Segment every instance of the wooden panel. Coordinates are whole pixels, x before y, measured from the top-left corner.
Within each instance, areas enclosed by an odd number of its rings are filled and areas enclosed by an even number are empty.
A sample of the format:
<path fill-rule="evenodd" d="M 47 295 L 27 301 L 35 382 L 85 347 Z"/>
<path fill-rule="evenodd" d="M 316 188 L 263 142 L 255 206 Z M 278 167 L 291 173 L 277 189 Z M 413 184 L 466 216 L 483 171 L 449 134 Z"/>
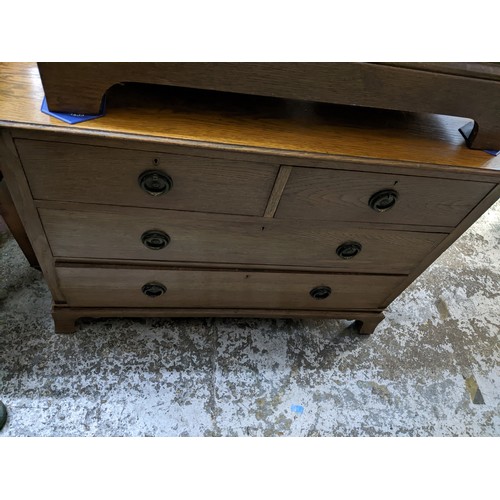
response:
<path fill-rule="evenodd" d="M 96 211 L 61 210 L 44 208 L 38 209 L 53 252 L 56 257 L 116 259 L 129 259 L 237 264 L 281 265 L 326 268 L 351 272 L 392 273 L 408 274 L 447 234 L 383 230 L 350 227 L 339 227 L 319 221 L 298 222 L 261 218 L 197 214 L 173 211 L 158 211 L 149 209 L 121 211 L 97 207 Z M 162 250 L 150 250 L 142 244 L 141 235 L 148 230 L 159 230 L 170 236 L 170 243 Z M 346 241 L 357 241 L 363 246 L 361 252 L 352 259 L 342 259 L 336 253 L 336 248 Z"/>
<path fill-rule="evenodd" d="M 491 183 L 478 183 L 443 179 L 421 178 L 412 176 L 340 171 L 321 169 L 300 168 L 296 167 L 292 171 L 278 208 L 276 217 L 286 219 L 313 219 L 389 223 L 456 226 L 495 185 Z M 384 212 L 377 212 L 370 208 L 369 199 L 374 193 L 386 189 L 397 190 L 399 197 L 393 208 Z"/>
<path fill-rule="evenodd" d="M 347 308 L 360 309 L 376 309 L 381 301 L 403 278 L 399 276 L 380 276 L 290 273 L 188 270 L 126 269 L 115 269 L 83 267 L 55 267 L 70 307 L 138 307 L 163 308 L 167 307 L 222 308 L 307 309 L 316 310 Z M 164 295 L 153 298 L 143 295 L 142 286 L 150 282 L 159 282 L 168 289 Z M 310 291 L 317 286 L 329 286 L 333 292 L 327 299 L 318 300 L 311 297 Z"/>
<path fill-rule="evenodd" d="M 148 143 L 154 141 L 164 144 L 178 144 L 190 147 L 200 147 L 244 149 L 255 152 L 280 152 L 300 154 L 320 154 L 395 161 L 459 167 L 480 173 L 500 171 L 500 157 L 493 157 L 481 151 L 468 150 L 458 130 L 470 120 L 439 115 L 415 114 L 399 112 L 383 112 L 356 108 L 224 94 L 211 95 L 198 91 L 182 91 L 164 87 L 143 89 L 120 86 L 112 89 L 107 96 L 107 112 L 105 117 L 72 126 L 39 111 L 44 94 L 36 65 L 29 63 L 0 63 L 0 125 L 19 128 L 62 132 L 72 135 L 127 139 Z"/>
<path fill-rule="evenodd" d="M 473 75 L 465 68 L 447 67 L 447 63 L 436 63 L 432 66 L 414 63 L 409 67 L 398 67 L 398 62 L 391 65 L 364 63 L 293 62 L 269 63 L 258 62 L 244 63 L 225 62 L 195 63 L 105 63 L 39 63 L 49 107 L 55 111 L 97 114 L 104 92 L 114 84 L 121 82 L 140 82 L 217 90 L 295 99 L 410 111 L 444 114 L 472 118 L 480 124 L 471 140 L 477 148 L 500 148 L 500 68 L 494 64 L 478 66 Z M 487 71 L 484 79 L 480 77 L 482 71 Z"/>
<path fill-rule="evenodd" d="M 17 212 L 35 253 L 37 260 L 49 287 L 55 302 L 61 303 L 65 301 L 58 284 L 53 264 L 53 257 L 37 211 L 32 199 L 27 181 L 24 174 L 11 137 L 7 130 L 0 130 L 0 167 Z"/>
<path fill-rule="evenodd" d="M 277 166 L 258 163 L 135 151 L 110 148 L 17 139 L 16 144 L 35 199 L 88 202 L 132 206 L 179 209 L 195 211 L 252 215 L 263 215 L 278 170 Z M 159 170 L 168 174 L 173 182 L 173 188 L 164 195 L 152 196 L 144 192 L 138 184 L 138 176 L 146 170 Z"/>
<path fill-rule="evenodd" d="M 397 62 L 384 62 L 382 63 L 374 63 L 376 64 L 431 72 L 435 74 L 442 74 L 459 76 L 489 80 L 500 81 L 500 67 L 499 63 L 477 62 Z"/>
<path fill-rule="evenodd" d="M 429 163 L 388 159 L 393 156 L 390 149 L 378 150 L 385 155 L 381 158 L 355 155 L 347 156 L 333 151 L 329 153 L 306 152 L 294 150 L 257 148 L 247 144 L 232 145 L 214 142 L 186 141 L 165 137 L 150 136 L 146 137 L 138 135 L 129 136 L 121 134 L 112 138 L 107 134 L 88 135 L 84 129 L 74 128 L 63 131 L 51 131 L 48 127 L 40 130 L 36 128 L 12 129 L 11 134 L 16 139 L 28 139 L 95 146 L 112 147 L 120 149 L 132 149 L 138 151 L 196 156 L 218 159 L 245 161 L 280 165 L 295 164 L 304 167 L 360 171 L 463 180 L 490 182 L 498 182 L 500 175 L 500 155 L 496 157 L 483 152 L 479 155 L 483 163 L 481 167 L 472 168 L 466 163 L 461 166 L 457 164 L 455 156 L 448 156 L 448 163 L 440 164 L 438 157 L 440 150 L 435 151 L 434 159 Z M 411 142 L 408 146 L 415 149 L 416 145 Z M 406 138 L 410 142 L 410 135 Z M 474 152 L 466 149 L 470 153 Z"/>

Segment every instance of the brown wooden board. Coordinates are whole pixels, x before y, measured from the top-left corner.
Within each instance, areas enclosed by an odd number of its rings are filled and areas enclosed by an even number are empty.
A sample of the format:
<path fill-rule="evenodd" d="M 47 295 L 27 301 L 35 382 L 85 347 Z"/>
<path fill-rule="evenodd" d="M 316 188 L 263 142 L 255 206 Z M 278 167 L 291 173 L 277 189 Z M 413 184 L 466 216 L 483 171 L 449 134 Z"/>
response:
<path fill-rule="evenodd" d="M 430 178 L 423 178 L 401 175 L 376 174 L 304 168 L 293 168 L 276 213 L 276 218 L 295 219 L 358 221 L 388 223 L 456 226 L 489 191 L 494 187 L 494 183 L 471 182 Z M 370 198 L 377 193 L 384 190 L 396 191 L 398 197 L 393 207 L 382 212 L 372 209 L 369 204 Z"/>
<path fill-rule="evenodd" d="M 179 307 L 204 308 L 305 309 L 311 310 L 344 309 L 377 309 L 388 292 L 403 280 L 403 276 L 381 276 L 338 274 L 319 274 L 220 270 L 212 271 L 186 269 L 182 270 L 134 269 L 112 269 L 74 266 L 70 267 L 57 266 L 56 271 L 69 306 L 74 307 L 139 307 L 154 308 Z M 150 283 L 160 283 L 167 289 L 163 295 L 151 298 L 143 293 L 143 286 Z M 326 299 L 314 299 L 309 292 L 320 286 L 330 287 L 331 293 Z"/>
<path fill-rule="evenodd" d="M 122 82 L 140 82 L 287 98 L 408 111 L 434 113 L 472 118 L 477 123 L 467 139 L 469 145 L 478 148 L 500 149 L 500 65 L 481 63 L 474 68 L 472 62 L 467 65 L 440 63 L 383 64 L 361 63 L 220 63 L 38 63 L 49 106 L 54 111 L 97 114 L 103 97 L 112 85 Z"/>
<path fill-rule="evenodd" d="M 67 204 L 66 209 L 39 208 L 41 219 L 54 255 L 58 258 L 109 258 L 135 260 L 201 262 L 205 263 L 283 265 L 299 267 L 313 267 L 352 272 L 407 274 L 436 246 L 448 235 L 439 233 L 371 229 L 369 225 L 359 227 L 334 224 L 322 221 L 289 221 L 250 217 L 231 216 L 145 209 L 116 210 L 93 205 L 93 210 L 76 210 Z M 160 249 L 150 249 L 142 242 L 142 236 L 149 231 L 160 231 L 169 237 L 165 247 Z M 358 255 L 348 259 L 341 258 L 336 252 L 343 243 L 357 241 L 362 247 Z"/>
<path fill-rule="evenodd" d="M 53 298 L 56 303 L 63 303 L 65 299 L 60 289 L 55 272 L 53 257 L 31 195 L 30 190 L 11 137 L 8 130 L 0 129 L 0 163 L 2 173 L 16 210 L 35 253 L 40 267 L 49 286 Z"/>
<path fill-rule="evenodd" d="M 105 204 L 177 209 L 195 211 L 252 215 L 263 215 L 278 171 L 278 166 L 243 161 L 239 162 L 181 155 L 152 154 L 147 152 L 49 142 L 17 140 L 16 144 L 35 199 L 88 202 Z M 148 194 L 139 185 L 140 174 L 153 171 L 168 174 L 173 185 L 168 192 L 156 196 Z"/>
<path fill-rule="evenodd" d="M 416 176 L 421 177 L 441 178 L 482 182 L 497 182 L 500 169 L 500 156 L 494 157 L 484 152 L 469 150 L 464 146 L 454 151 L 437 143 L 428 143 L 425 160 L 417 153 L 422 144 L 418 141 L 414 142 L 410 133 L 406 138 L 406 142 L 412 153 L 407 160 L 396 159 L 400 151 L 390 149 L 391 141 L 385 142 L 381 134 L 377 140 L 381 142 L 381 148 L 377 147 L 378 157 L 365 148 L 366 156 L 350 155 L 348 148 L 342 156 L 334 152 L 324 153 L 307 151 L 256 147 L 245 144 L 236 145 L 213 142 L 184 140 L 171 137 L 128 135 L 109 133 L 93 129 L 80 129 L 75 126 L 62 131 L 53 131 L 48 127 L 38 128 L 11 128 L 10 133 L 16 139 L 27 139 L 69 144 L 75 144 L 149 152 L 153 154 L 162 153 L 228 160 L 246 161 L 271 165 L 295 164 L 304 167 Z M 357 147 L 362 147 L 362 135 L 357 136 Z M 435 140 L 444 140 L 437 130 Z M 336 133 L 348 133 L 339 128 Z M 329 140 L 336 141 L 336 136 L 332 135 Z M 428 154 L 432 150 L 433 160 Z M 397 143 L 393 140 L 392 147 Z"/>

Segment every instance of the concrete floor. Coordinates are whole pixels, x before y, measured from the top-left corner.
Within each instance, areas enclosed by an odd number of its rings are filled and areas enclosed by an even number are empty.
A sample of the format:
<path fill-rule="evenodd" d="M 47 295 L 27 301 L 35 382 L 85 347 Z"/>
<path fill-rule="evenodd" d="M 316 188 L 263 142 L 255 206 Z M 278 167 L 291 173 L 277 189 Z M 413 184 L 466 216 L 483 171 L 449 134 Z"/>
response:
<path fill-rule="evenodd" d="M 73 336 L 55 335 L 50 315 L 51 297 L 41 274 L 29 267 L 15 242 L 4 231 L 0 237 L 0 398 L 9 410 L 9 419 L 0 436 L 494 436 L 500 435 L 500 384 L 499 355 L 500 311 L 500 201 L 388 308 L 387 317 L 372 337 L 357 336 L 348 327 L 348 321 L 225 319 L 130 319 L 81 321 L 79 331 Z"/>

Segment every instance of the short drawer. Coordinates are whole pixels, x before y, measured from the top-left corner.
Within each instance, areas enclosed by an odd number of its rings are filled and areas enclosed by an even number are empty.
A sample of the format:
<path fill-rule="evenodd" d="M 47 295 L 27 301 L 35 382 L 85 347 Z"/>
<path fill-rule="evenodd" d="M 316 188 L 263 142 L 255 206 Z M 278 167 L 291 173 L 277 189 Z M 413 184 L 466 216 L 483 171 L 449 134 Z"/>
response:
<path fill-rule="evenodd" d="M 197 308 L 243 308 L 324 310 L 333 309 L 375 309 L 381 306 L 385 298 L 402 280 L 402 276 L 373 276 L 330 274 L 298 273 L 187 269 L 164 270 L 147 268 L 123 268 L 58 266 L 56 269 L 61 288 L 69 306 L 76 307 L 135 307 L 166 308 L 170 307 Z"/>
<path fill-rule="evenodd" d="M 455 227 L 479 202 L 495 185 L 490 183 L 399 175 L 296 167 L 292 170 L 278 207 L 276 217 L 284 219 L 299 219 L 370 222 Z"/>
<path fill-rule="evenodd" d="M 69 201 L 115 205 L 177 209 L 193 211 L 250 215 L 263 215 L 277 172 L 277 166 L 258 163 L 128 150 L 114 148 L 28 140 L 16 140 L 16 144 L 34 199 Z"/>
<path fill-rule="evenodd" d="M 60 258 L 128 259 L 138 260 L 309 267 L 314 267 L 351 272 L 394 273 L 407 274 L 438 244 L 445 238 L 447 234 L 403 231 L 362 228 L 346 224 L 342 225 L 313 221 L 291 221 L 261 218 L 142 209 L 123 209 L 112 207 L 96 207 L 95 210 L 69 210 L 40 208 L 39 213 L 54 256 Z"/>

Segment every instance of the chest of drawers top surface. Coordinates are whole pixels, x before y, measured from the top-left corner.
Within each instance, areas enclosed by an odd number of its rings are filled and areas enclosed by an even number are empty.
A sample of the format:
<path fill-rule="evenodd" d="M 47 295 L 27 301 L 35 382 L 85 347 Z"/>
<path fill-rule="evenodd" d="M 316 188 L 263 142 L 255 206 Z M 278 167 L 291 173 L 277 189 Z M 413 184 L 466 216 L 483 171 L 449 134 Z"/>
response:
<path fill-rule="evenodd" d="M 142 142 L 212 148 L 229 151 L 233 150 L 310 157 L 343 157 L 421 165 L 443 166 L 445 172 L 452 168 L 469 169 L 479 174 L 500 170 L 500 157 L 495 158 L 481 151 L 468 149 L 458 129 L 469 121 L 464 118 L 362 109 L 289 100 L 150 86 L 145 89 L 136 85 L 114 87 L 108 92 L 106 116 L 71 126 L 40 111 L 43 93 L 37 66 L 33 63 L 0 63 L 0 124 L 16 129 L 33 129 L 101 138 L 125 139 Z"/>

